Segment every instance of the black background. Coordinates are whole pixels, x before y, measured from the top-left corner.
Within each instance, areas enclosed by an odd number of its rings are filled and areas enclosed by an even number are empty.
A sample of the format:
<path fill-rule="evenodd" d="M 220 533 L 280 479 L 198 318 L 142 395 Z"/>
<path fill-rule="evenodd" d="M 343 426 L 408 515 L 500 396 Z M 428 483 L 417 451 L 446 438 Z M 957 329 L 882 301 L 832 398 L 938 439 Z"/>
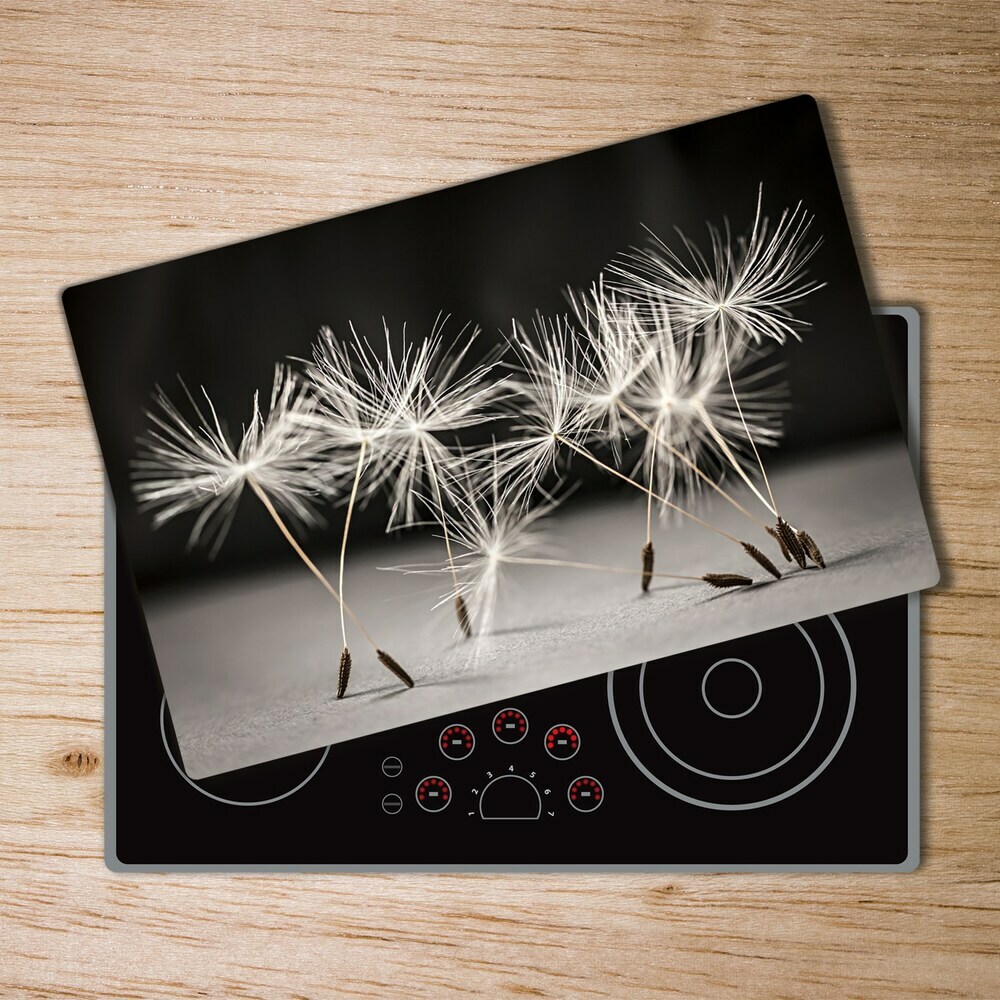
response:
<path fill-rule="evenodd" d="M 800 199 L 816 217 L 813 231 L 824 239 L 810 272 L 829 286 L 804 300 L 797 313 L 814 324 L 803 345 L 792 343 L 782 350 L 793 395 L 782 455 L 898 428 L 872 329 L 866 297 L 815 101 L 800 97 L 688 126 L 69 288 L 63 301 L 117 506 L 124 547 L 141 589 L 171 579 L 237 570 L 248 562 L 294 558 L 260 506 L 244 500 L 225 546 L 213 565 L 202 552 L 184 554 L 190 516 L 153 532 L 149 517 L 137 514 L 128 483 L 128 468 L 154 383 L 176 392 L 178 373 L 191 385 L 204 384 L 231 428 L 247 419 L 252 389 L 269 387 L 275 361 L 306 355 L 321 323 L 345 332 L 349 319 L 364 333 L 378 336 L 383 315 L 397 333 L 403 321 L 414 338 L 426 332 L 440 310 L 451 314 L 454 332 L 468 320 L 479 324 L 489 342 L 516 317 L 527 323 L 536 309 L 548 314 L 564 311 L 563 287 L 588 285 L 616 254 L 644 240 L 643 222 L 669 241 L 674 225 L 704 243 L 705 222 L 729 217 L 738 232 L 750 227 L 762 181 L 766 213 L 773 218 Z M 377 503 L 358 516 L 355 544 L 384 527 L 385 510 Z M 622 488 L 578 463 L 572 468 L 591 488 Z M 314 551 L 338 543 L 337 530 L 309 539 Z"/>

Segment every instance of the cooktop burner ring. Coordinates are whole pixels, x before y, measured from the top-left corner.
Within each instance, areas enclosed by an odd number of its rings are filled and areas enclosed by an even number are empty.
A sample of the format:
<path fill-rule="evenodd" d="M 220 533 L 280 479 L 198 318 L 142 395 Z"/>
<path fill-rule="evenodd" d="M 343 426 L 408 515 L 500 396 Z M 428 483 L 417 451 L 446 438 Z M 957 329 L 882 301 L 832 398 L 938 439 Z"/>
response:
<path fill-rule="evenodd" d="M 688 794 L 668 783 L 653 772 L 642 760 L 626 736 L 615 700 L 614 673 L 607 674 L 607 695 L 611 719 L 617 738 L 634 765 L 652 783 L 675 798 L 697 807 L 720 811 L 746 811 L 766 807 L 788 799 L 812 783 L 828 768 L 839 752 L 849 732 L 856 708 L 857 694 L 857 673 L 854 654 L 847 636 L 836 615 L 828 615 L 828 619 L 834 628 L 845 656 L 849 679 L 849 693 L 844 719 L 833 745 L 817 766 L 807 775 L 791 787 L 768 797 L 746 802 L 718 802 Z M 699 771 L 678 758 L 667 749 L 651 724 L 644 697 L 644 685 L 647 663 L 642 663 L 638 681 L 641 712 L 651 735 L 662 750 L 677 763 L 702 776 L 721 780 L 748 780 L 759 775 L 755 773 L 747 776 L 717 775 Z M 811 637 L 800 623 L 794 625 L 805 638 L 815 657 L 819 671 L 821 690 L 825 691 L 822 660 Z M 791 760 L 808 742 L 817 725 L 823 702 L 821 697 L 819 712 L 805 740 L 779 766 Z M 760 772 L 761 775 L 776 770 L 773 766 Z"/>
<path fill-rule="evenodd" d="M 738 719 L 747 716 L 758 706 L 763 695 L 763 682 L 757 669 L 750 663 L 744 659 L 733 657 L 725 657 L 714 662 L 706 671 L 703 677 L 701 687 L 702 698 L 706 706 L 715 714 L 722 718 L 729 719 Z M 732 663 L 738 664 L 748 668 L 756 680 L 757 688 L 757 693 L 751 705 L 741 712 L 733 713 L 724 712 L 713 704 L 708 695 L 707 686 L 709 677 L 719 667 Z"/>
<path fill-rule="evenodd" d="M 702 695 L 707 706 L 717 715 L 723 718 L 736 719 L 747 716 L 759 704 L 763 691 L 763 683 L 757 670 L 744 660 L 734 657 L 723 657 L 708 667 L 702 682 Z M 639 701 L 644 721 L 652 737 L 664 753 L 684 768 L 702 777 L 718 780 L 730 781 L 747 780 L 763 776 L 777 770 L 793 759 L 809 742 L 821 719 L 825 701 L 825 679 L 821 657 L 813 641 L 801 624 L 794 623 L 808 645 L 817 668 L 819 689 L 816 712 L 805 735 L 793 750 L 776 763 L 756 771 L 733 774 L 719 773 L 701 769 L 686 761 L 668 747 L 654 725 L 646 704 L 645 685 L 647 662 L 641 665 L 639 677 Z M 745 664 L 757 678 L 759 689 L 757 697 L 750 709 L 738 714 L 726 715 L 713 707 L 705 696 L 705 683 L 710 673 L 718 666 L 727 662 L 737 662 Z M 612 713 L 615 706 L 611 705 Z"/>
<path fill-rule="evenodd" d="M 271 805 L 287 799 L 305 787 L 321 770 L 330 753 L 331 745 L 325 747 L 318 761 L 307 775 L 291 789 L 275 796 L 259 800 L 242 800 L 232 799 L 215 794 L 202 787 L 189 777 L 172 751 L 166 732 L 166 695 L 162 694 L 159 712 L 159 726 L 162 743 L 167 757 L 174 769 L 189 786 L 207 798 L 221 804 L 242 807 L 254 807 Z"/>

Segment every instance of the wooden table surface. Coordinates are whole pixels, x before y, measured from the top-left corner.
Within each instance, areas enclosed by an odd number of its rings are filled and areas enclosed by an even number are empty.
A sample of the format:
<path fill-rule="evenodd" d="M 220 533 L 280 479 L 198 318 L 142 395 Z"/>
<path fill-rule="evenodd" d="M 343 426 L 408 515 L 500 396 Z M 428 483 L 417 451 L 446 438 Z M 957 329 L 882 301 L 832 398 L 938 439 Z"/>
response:
<path fill-rule="evenodd" d="M 998 293 L 998 4 L 985 2 L 801 3 L 434 2 L 321 4 L 22 0 L 0 4 L 0 694 L 0 996 L 438 996 L 449 990 L 541 996 L 1000 997 L 998 858 L 998 487 L 1000 300 Z M 924 316 L 926 496 L 945 577 L 924 603 L 924 863 L 914 875 L 121 877 L 102 863 L 102 491 L 100 461 L 57 298 L 62 285 L 804 91 L 820 99 L 873 300 L 916 304 Z"/>

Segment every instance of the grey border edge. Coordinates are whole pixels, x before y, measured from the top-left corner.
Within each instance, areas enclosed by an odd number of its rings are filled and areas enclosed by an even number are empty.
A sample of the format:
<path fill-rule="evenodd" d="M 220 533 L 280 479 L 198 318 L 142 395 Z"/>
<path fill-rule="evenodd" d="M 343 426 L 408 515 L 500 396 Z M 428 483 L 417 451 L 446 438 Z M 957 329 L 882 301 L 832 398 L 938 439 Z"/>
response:
<path fill-rule="evenodd" d="M 104 784 L 105 818 L 104 837 L 104 859 L 107 869 L 122 872 L 133 870 L 117 858 L 117 749 L 116 745 L 117 657 L 117 637 L 116 633 L 117 615 L 117 527 L 114 504 L 109 482 L 105 476 L 104 529 L 104 637 L 105 659 L 104 684 L 104 755 L 105 761 Z"/>
<path fill-rule="evenodd" d="M 908 623 L 909 649 L 907 678 L 908 780 L 908 837 L 906 857 L 898 864 L 848 865 L 686 865 L 682 864 L 642 865 L 618 864 L 552 865 L 546 866 L 514 864 L 474 865 L 309 865 L 266 864 L 252 865 L 203 864 L 182 865 L 126 864 L 118 859 L 116 832 L 116 635 L 117 531 L 114 504 L 109 485 L 105 479 L 104 610 L 105 670 L 105 816 L 104 859 L 108 870 L 124 873 L 217 873 L 221 872 L 275 874 L 300 873 L 508 873 L 512 874 L 607 873 L 655 874 L 662 873 L 848 873 L 914 872 L 920 865 L 921 821 L 920 665 L 921 625 L 919 592 L 908 595 Z M 873 315 L 900 315 L 907 324 L 907 440 L 915 477 L 920 478 L 920 316 L 915 308 L 907 306 L 872 306 Z"/>
<path fill-rule="evenodd" d="M 907 687 L 908 771 L 908 848 L 906 858 L 898 865 L 885 870 L 905 872 L 914 872 L 921 864 L 921 753 L 920 710 L 921 688 L 921 608 L 919 592 L 908 595 L 907 609 L 909 644 L 909 662 Z M 899 315 L 907 324 L 907 444 L 915 479 L 919 490 L 921 466 L 921 324 L 919 311 L 911 306 L 872 306 L 874 315 Z"/>

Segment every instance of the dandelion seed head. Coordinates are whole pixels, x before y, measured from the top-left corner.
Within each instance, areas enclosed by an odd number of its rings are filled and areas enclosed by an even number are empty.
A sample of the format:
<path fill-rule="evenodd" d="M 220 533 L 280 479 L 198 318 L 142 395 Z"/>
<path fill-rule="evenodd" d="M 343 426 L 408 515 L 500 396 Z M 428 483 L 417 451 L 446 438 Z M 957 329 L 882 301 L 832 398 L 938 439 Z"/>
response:
<path fill-rule="evenodd" d="M 546 549 L 546 534 L 540 523 L 559 503 L 549 495 L 543 503 L 526 504 L 521 488 L 515 482 L 502 480 L 495 465 L 487 474 L 488 486 L 466 480 L 464 487 L 457 490 L 452 484 L 452 509 L 447 512 L 448 528 L 455 556 L 458 585 L 441 599 L 444 604 L 462 595 L 479 631 L 484 634 L 492 631 L 497 603 L 504 585 L 508 569 L 518 558 L 537 555 Z"/>
<path fill-rule="evenodd" d="M 567 292 L 573 313 L 582 329 L 583 345 L 577 365 L 581 383 L 581 419 L 591 434 L 597 433 L 609 441 L 616 450 L 628 432 L 620 403 L 652 358 L 652 345 L 642 326 L 634 301 L 617 297 L 616 292 L 606 289 L 603 272 L 587 293 Z"/>
<path fill-rule="evenodd" d="M 397 349 L 387 323 L 383 321 L 384 351 L 378 351 L 351 326 L 351 337 L 340 343 L 329 328 L 322 329 L 307 374 L 319 398 L 321 425 L 331 447 L 353 453 L 356 462 L 362 443 L 365 449 L 364 478 L 358 495 L 365 501 L 383 488 L 389 492 L 390 515 L 387 529 L 415 518 L 415 496 L 453 463 L 457 433 L 495 418 L 487 405 L 502 393 L 503 379 L 488 378 L 499 360 L 493 357 L 472 366 L 467 363 L 469 350 L 479 336 L 479 329 L 465 325 L 453 339 L 446 340 L 443 332 L 448 318 L 439 316 L 428 336 L 418 343 L 407 338 L 405 325 Z"/>
<path fill-rule="evenodd" d="M 201 403 L 178 378 L 191 413 L 189 417 L 158 387 L 153 394 L 153 405 L 147 412 L 150 424 L 146 437 L 138 438 L 138 456 L 131 464 L 132 486 L 140 511 L 154 511 L 153 524 L 156 529 L 183 513 L 199 511 L 189 537 L 189 547 L 207 542 L 211 558 L 218 552 L 228 532 L 245 485 L 252 478 L 284 516 L 306 527 L 323 523 L 315 508 L 319 497 L 330 488 L 315 422 L 315 402 L 307 387 L 287 366 L 277 365 L 267 411 L 261 408 L 259 391 L 253 394 L 250 418 L 237 443 L 230 436 L 205 388 L 200 388 Z"/>
<path fill-rule="evenodd" d="M 800 330 L 809 325 L 791 311 L 804 298 L 824 285 L 809 278 L 806 266 L 823 241 L 811 238 L 810 232 L 814 219 L 800 204 L 784 211 L 774 226 L 762 212 L 762 185 L 758 194 L 755 219 L 748 237 L 734 238 L 727 220 L 722 227 L 708 226 L 709 250 L 706 255 L 693 241 L 678 231 L 686 256 L 681 256 L 653 233 L 650 247 L 633 250 L 610 266 L 625 291 L 660 294 L 670 303 L 680 327 L 698 330 L 719 322 L 726 331 L 758 344 L 767 339 L 783 344 L 790 337 L 800 340 Z"/>
<path fill-rule="evenodd" d="M 706 325 L 698 335 L 691 328 L 675 330 L 670 302 L 660 293 L 646 293 L 640 311 L 652 346 L 651 357 L 622 398 L 627 411 L 638 415 L 644 432 L 643 449 L 633 471 L 656 493 L 667 498 L 697 495 L 704 482 L 690 466 L 720 480 L 729 466 L 709 428 L 713 427 L 736 455 L 745 454 L 748 444 L 728 382 L 725 351 L 719 324 Z M 755 352 L 747 341 L 739 341 L 729 349 L 730 364 L 749 427 L 759 445 L 775 445 L 780 441 L 786 384 L 771 377 L 780 366 L 759 369 L 760 352 Z"/>
<path fill-rule="evenodd" d="M 547 493 L 541 503 L 529 504 L 519 483 L 501 473 L 502 463 L 497 460 L 490 462 L 475 461 L 461 467 L 459 474 L 446 476 L 442 484 L 447 500 L 444 510 L 444 523 L 454 556 L 453 563 L 406 565 L 385 568 L 401 572 L 449 576 L 452 586 L 435 604 L 435 609 L 462 599 L 476 632 L 484 635 L 492 631 L 497 603 L 507 581 L 509 570 L 520 558 L 537 555 L 547 550 L 547 536 L 541 522 L 560 502 Z M 439 520 L 441 511 L 435 499 L 426 495 L 420 498 L 423 505 Z"/>
<path fill-rule="evenodd" d="M 510 384 L 509 409 L 514 418 L 511 428 L 514 437 L 495 446 L 494 458 L 502 477 L 510 476 L 512 487 L 524 497 L 529 497 L 555 469 L 563 446 L 581 444 L 590 430 L 590 418 L 583 404 L 586 397 L 587 383 L 580 370 L 578 345 L 574 329 L 564 317 L 550 319 L 536 317 L 534 324 L 534 336 L 530 339 L 515 325 L 510 345 L 515 358 L 516 377 Z"/>

